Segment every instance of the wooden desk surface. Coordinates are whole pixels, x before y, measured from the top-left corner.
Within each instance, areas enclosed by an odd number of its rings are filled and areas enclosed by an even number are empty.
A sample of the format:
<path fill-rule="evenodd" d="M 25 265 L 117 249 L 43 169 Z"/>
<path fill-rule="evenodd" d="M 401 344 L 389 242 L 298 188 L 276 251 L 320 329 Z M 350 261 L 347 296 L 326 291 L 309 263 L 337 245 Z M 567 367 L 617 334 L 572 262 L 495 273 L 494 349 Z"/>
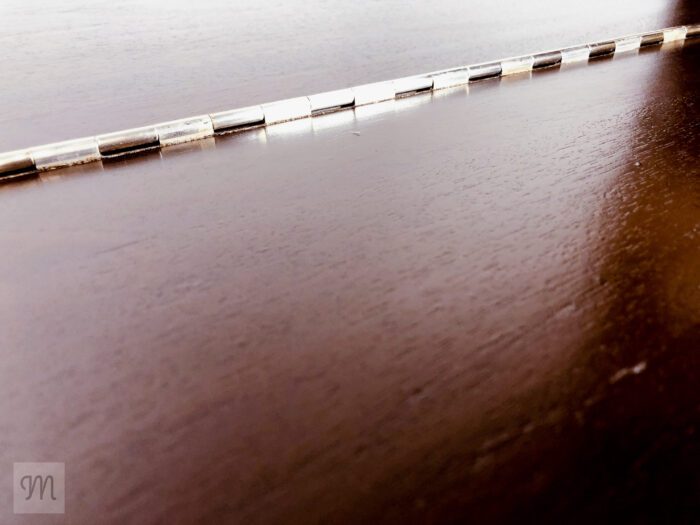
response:
<path fill-rule="evenodd" d="M 13 516 L 11 492 L 0 492 L 0 523 L 196 523 L 418 522 L 527 520 L 589 522 L 607 519 L 653 521 L 696 516 L 700 466 L 698 383 L 700 379 L 700 313 L 699 42 L 637 54 L 405 100 L 176 148 L 102 166 L 68 169 L 0 189 L 0 467 L 8 479 L 14 461 L 65 461 L 68 491 L 65 516 Z"/>

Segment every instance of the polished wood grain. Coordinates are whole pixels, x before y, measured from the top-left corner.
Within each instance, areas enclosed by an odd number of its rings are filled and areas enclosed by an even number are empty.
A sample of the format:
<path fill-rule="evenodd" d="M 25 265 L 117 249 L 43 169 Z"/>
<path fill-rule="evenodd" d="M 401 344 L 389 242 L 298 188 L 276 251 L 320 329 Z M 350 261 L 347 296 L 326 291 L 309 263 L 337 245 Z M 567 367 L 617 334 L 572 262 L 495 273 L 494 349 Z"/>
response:
<path fill-rule="evenodd" d="M 546 522 L 559 523 L 692 521 L 696 515 L 700 465 L 697 386 L 700 376 L 699 124 L 700 43 L 688 43 L 406 99 L 168 149 L 155 154 L 47 173 L 37 179 L 0 187 L 0 468 L 9 480 L 14 461 L 65 461 L 68 490 L 65 516 L 13 516 L 11 491 L 0 492 L 0 523 L 111 523 Z"/>

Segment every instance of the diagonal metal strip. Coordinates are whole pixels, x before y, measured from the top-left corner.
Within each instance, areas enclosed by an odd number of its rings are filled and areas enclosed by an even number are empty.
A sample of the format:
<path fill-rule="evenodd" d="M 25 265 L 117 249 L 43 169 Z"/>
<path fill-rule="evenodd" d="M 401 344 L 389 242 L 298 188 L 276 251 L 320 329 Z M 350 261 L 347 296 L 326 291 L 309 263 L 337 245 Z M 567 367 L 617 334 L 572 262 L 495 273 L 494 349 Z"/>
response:
<path fill-rule="evenodd" d="M 700 36 L 700 23 L 620 37 L 605 41 L 574 46 L 478 64 L 460 67 L 290 99 L 181 119 L 153 125 L 24 149 L 0 154 L 0 180 L 8 180 L 28 176 L 39 172 L 102 160 L 116 156 L 203 139 L 219 134 L 242 131 L 297 119 L 312 118 L 317 115 L 448 88 L 461 86 L 472 82 L 509 75 L 513 75 L 576 62 L 584 62 L 597 57 L 632 51 L 643 47 L 678 41 Z"/>

